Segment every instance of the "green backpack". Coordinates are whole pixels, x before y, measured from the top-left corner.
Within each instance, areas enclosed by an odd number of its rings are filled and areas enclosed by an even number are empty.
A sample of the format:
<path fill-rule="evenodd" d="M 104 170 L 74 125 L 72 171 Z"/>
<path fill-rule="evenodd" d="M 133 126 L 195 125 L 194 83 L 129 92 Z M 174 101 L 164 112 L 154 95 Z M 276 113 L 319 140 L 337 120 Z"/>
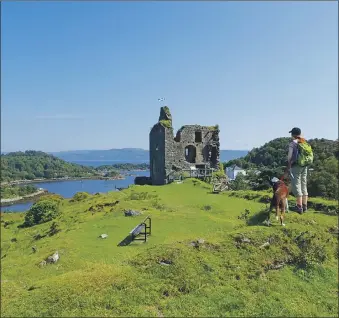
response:
<path fill-rule="evenodd" d="M 298 143 L 298 151 L 297 164 L 302 167 L 307 166 L 313 163 L 313 151 L 311 147 L 307 142 L 302 142 L 304 143 Z"/>

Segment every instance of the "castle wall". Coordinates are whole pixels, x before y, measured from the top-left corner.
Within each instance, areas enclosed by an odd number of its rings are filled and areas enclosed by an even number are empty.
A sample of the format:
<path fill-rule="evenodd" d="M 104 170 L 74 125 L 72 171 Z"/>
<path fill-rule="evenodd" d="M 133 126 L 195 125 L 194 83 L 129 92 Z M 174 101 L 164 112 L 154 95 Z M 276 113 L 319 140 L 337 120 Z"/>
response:
<path fill-rule="evenodd" d="M 150 134 L 150 164 L 152 184 L 156 185 L 165 184 L 168 176 L 172 170 L 189 169 L 191 165 L 206 164 L 212 168 L 218 168 L 220 151 L 219 135 L 219 131 L 217 127 L 212 127 L 196 125 L 187 125 L 182 127 L 177 133 L 175 139 L 173 134 L 172 121 L 170 114 L 166 113 L 162 106 L 158 123 L 153 127 Z"/>
<path fill-rule="evenodd" d="M 149 147 L 150 157 L 150 175 L 152 182 L 152 184 L 156 185 L 160 185 L 164 184 L 164 181 L 166 177 L 165 170 L 165 128 L 160 124 L 156 124 L 152 129 L 150 133 L 150 143 Z"/>

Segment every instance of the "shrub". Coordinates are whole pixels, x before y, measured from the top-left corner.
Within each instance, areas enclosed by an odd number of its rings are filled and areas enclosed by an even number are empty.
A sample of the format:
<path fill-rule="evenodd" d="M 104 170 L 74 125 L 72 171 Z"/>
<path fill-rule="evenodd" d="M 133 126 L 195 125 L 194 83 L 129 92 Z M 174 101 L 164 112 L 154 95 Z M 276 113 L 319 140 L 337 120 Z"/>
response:
<path fill-rule="evenodd" d="M 151 194 L 147 192 L 136 192 L 132 191 L 129 196 L 128 199 L 131 200 L 146 200 L 154 198 L 158 197 L 156 196 L 158 195 Z"/>
<path fill-rule="evenodd" d="M 49 236 L 52 236 L 56 234 L 62 230 L 60 229 L 58 224 L 55 222 L 54 221 L 51 225 L 51 226 L 48 233 Z"/>
<path fill-rule="evenodd" d="M 73 197 L 71 200 L 71 202 L 77 201 L 81 201 L 87 199 L 90 195 L 89 193 L 85 192 L 77 192 Z"/>
<path fill-rule="evenodd" d="M 221 163 L 219 163 L 219 169 L 216 171 L 212 173 L 212 179 L 211 181 L 216 179 L 218 182 L 220 179 L 224 179 L 226 177 L 225 172 L 223 166 L 223 164 Z"/>
<path fill-rule="evenodd" d="M 58 203 L 59 203 L 64 199 L 61 195 L 57 194 L 48 194 L 50 195 L 45 195 L 41 197 L 40 197 L 38 201 L 42 201 L 46 200 L 50 201 L 54 201 Z"/>
<path fill-rule="evenodd" d="M 25 216 L 24 226 L 28 227 L 43 223 L 48 222 L 56 218 L 59 214 L 59 212 L 58 203 L 54 201 L 48 200 L 42 200 L 44 201 L 39 201 L 32 206 Z"/>

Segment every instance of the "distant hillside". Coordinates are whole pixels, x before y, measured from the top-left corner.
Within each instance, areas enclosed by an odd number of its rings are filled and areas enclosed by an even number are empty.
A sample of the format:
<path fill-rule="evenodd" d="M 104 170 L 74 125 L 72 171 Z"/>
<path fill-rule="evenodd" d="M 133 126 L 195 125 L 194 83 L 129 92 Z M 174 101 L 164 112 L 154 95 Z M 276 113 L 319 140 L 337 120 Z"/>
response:
<path fill-rule="evenodd" d="M 286 166 L 288 149 L 290 138 L 277 138 L 266 143 L 262 146 L 258 148 L 254 148 L 241 158 L 235 159 L 225 165 L 228 166 L 236 164 L 244 168 L 247 168 L 251 166 L 264 167 L 277 167 Z M 323 161 L 331 157 L 339 158 L 338 145 L 338 141 L 330 140 L 321 138 L 323 139 L 313 139 L 307 140 L 312 147 L 314 154 L 314 162 L 313 167 L 321 166 Z"/>
<path fill-rule="evenodd" d="M 136 148 L 125 148 L 121 149 L 99 150 L 78 150 L 70 151 L 56 152 L 50 153 L 61 159 L 68 161 L 109 161 L 132 163 L 139 162 L 137 163 L 145 162 L 149 162 L 149 151 L 147 150 Z M 249 152 L 246 150 L 221 150 L 220 157 L 221 162 L 227 162 L 227 161 L 245 156 Z"/>
<path fill-rule="evenodd" d="M 66 161 L 111 161 L 132 163 L 139 162 L 137 163 L 145 162 L 149 162 L 149 154 L 148 150 L 141 149 L 135 148 L 125 148 L 121 149 L 99 150 L 80 150 L 68 151 L 56 152 L 50 153 L 55 156 Z"/>
<path fill-rule="evenodd" d="M 79 165 L 67 162 L 49 154 L 39 151 L 26 151 L 24 152 L 13 152 L 5 155 L 1 155 L 1 181 L 9 181 L 26 179 L 31 180 L 42 178 L 50 179 L 53 178 L 61 178 L 66 176 L 71 177 L 84 177 L 96 175 L 96 171 L 92 168 Z"/>

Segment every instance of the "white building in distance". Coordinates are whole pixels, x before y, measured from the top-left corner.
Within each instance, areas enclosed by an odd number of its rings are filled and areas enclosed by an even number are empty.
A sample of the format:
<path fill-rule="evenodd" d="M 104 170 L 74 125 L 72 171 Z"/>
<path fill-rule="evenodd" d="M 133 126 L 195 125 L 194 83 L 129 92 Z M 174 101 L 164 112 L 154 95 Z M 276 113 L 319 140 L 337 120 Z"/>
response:
<path fill-rule="evenodd" d="M 245 170 L 241 168 L 236 165 L 233 165 L 229 167 L 226 167 L 225 172 L 229 179 L 230 180 L 235 180 L 236 176 L 240 173 L 241 174 L 246 175 L 246 171 Z"/>

